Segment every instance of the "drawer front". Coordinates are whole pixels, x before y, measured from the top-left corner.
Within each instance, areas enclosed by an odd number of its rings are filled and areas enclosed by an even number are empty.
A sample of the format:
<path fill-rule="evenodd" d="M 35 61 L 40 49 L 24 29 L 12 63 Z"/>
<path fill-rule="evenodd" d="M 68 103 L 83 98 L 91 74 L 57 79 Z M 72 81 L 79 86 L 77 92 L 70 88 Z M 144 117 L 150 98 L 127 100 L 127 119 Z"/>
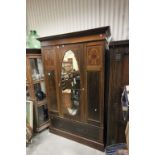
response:
<path fill-rule="evenodd" d="M 101 133 L 103 129 L 102 127 L 102 129 L 98 127 L 87 124 L 82 123 L 73 121 L 66 119 L 54 116 L 52 116 L 51 119 L 51 126 L 58 129 L 74 134 L 88 139 L 93 140 L 100 142 L 103 142 L 103 137 L 99 137 L 102 135 Z"/>

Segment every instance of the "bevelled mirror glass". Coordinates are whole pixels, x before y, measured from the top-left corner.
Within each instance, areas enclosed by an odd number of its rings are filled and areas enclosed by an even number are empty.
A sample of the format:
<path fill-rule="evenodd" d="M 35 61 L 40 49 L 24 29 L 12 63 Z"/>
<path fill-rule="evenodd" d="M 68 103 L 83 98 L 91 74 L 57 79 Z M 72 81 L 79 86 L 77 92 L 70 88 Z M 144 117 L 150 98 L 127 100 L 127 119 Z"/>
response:
<path fill-rule="evenodd" d="M 62 62 L 61 73 L 61 79 L 62 97 L 62 110 L 64 115 L 76 116 L 79 114 L 80 106 L 80 74 L 78 64 L 76 58 L 74 54 L 70 49 L 69 51 L 65 52 L 64 57 Z"/>

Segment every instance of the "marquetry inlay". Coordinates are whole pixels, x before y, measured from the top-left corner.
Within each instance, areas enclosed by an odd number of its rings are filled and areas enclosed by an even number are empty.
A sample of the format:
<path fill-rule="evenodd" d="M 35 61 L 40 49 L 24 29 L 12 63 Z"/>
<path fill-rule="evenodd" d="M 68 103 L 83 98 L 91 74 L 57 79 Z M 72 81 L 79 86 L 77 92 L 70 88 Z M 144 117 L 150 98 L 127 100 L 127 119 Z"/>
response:
<path fill-rule="evenodd" d="M 55 64 L 54 60 L 55 62 L 55 55 L 54 50 L 49 49 L 45 49 L 47 50 L 44 50 L 44 62 L 46 66 L 54 66 Z"/>
<path fill-rule="evenodd" d="M 100 47 L 88 47 L 87 56 L 87 61 L 88 59 L 87 64 L 87 65 L 92 66 L 97 66 L 101 64 L 101 51 Z"/>

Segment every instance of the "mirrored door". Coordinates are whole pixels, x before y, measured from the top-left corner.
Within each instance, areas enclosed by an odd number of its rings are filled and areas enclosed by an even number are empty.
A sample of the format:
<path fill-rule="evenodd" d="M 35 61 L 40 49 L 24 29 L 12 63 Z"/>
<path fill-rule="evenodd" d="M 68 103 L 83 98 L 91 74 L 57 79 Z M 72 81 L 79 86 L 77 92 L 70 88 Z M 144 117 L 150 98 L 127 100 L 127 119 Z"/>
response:
<path fill-rule="evenodd" d="M 60 101 L 61 113 L 63 117 L 75 120 L 81 120 L 82 113 L 83 99 L 83 89 L 84 91 L 83 85 L 83 81 L 81 65 L 81 56 L 82 50 L 81 46 L 73 45 L 66 45 L 66 46 L 60 49 L 60 53 L 59 58 L 60 62 L 59 66 L 60 71 L 59 80 L 59 94 L 61 99 Z"/>
<path fill-rule="evenodd" d="M 80 83 L 81 79 L 80 76 L 80 72 L 77 60 L 75 55 L 73 51 L 71 50 L 65 52 L 61 66 L 61 84 L 62 102 L 62 112 L 64 116 L 69 117 L 75 117 L 75 118 L 80 115 L 80 102 L 81 88 Z"/>

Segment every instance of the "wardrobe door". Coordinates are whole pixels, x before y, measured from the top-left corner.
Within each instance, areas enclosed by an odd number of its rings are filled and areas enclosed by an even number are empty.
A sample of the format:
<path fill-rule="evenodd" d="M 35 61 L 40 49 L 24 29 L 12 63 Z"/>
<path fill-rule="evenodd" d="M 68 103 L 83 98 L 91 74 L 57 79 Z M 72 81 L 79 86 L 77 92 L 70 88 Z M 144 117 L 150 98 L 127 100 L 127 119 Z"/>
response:
<path fill-rule="evenodd" d="M 85 74 L 86 80 L 85 88 L 86 86 L 86 112 L 86 118 L 88 123 L 99 126 L 103 126 L 103 113 L 104 89 L 104 42 L 94 42 L 90 43 L 87 43 L 85 47 L 86 48 L 85 52 L 86 68 Z"/>
<path fill-rule="evenodd" d="M 58 87 L 57 71 L 57 67 L 56 62 L 57 62 L 56 51 L 56 47 L 54 46 L 48 46 L 50 47 L 43 48 L 42 53 L 42 57 L 44 65 L 45 75 L 46 85 L 48 101 L 48 109 L 50 113 L 54 113 L 58 114 L 59 112 L 59 104 Z"/>
<path fill-rule="evenodd" d="M 58 65 L 59 67 L 59 89 L 60 103 L 60 107 L 61 115 L 65 118 L 67 118 L 73 120 L 82 120 L 83 108 L 83 93 L 84 89 L 83 84 L 83 69 L 82 67 L 83 59 L 82 55 L 83 45 L 79 44 L 75 44 L 73 45 L 67 45 L 59 46 L 59 51 L 60 51 L 58 55 L 59 59 Z"/>

